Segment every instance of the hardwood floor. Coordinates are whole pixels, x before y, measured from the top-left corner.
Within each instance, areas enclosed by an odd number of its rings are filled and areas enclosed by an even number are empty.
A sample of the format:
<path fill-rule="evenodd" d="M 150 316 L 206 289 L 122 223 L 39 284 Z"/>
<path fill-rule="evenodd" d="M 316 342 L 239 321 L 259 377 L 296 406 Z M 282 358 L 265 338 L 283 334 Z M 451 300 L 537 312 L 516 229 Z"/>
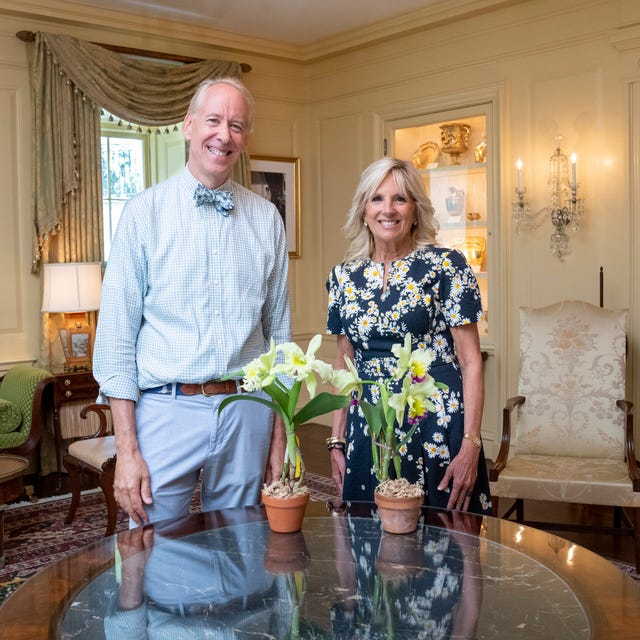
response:
<path fill-rule="evenodd" d="M 526 501 L 524 507 L 524 518 L 531 521 L 564 522 L 572 524 L 609 527 L 613 526 L 613 509 L 605 507 L 535 501 Z M 632 535 L 616 535 L 604 533 L 593 533 L 570 531 L 549 530 L 564 538 L 591 550 L 607 558 L 635 564 L 634 541 Z M 299 431 L 302 444 L 302 450 L 306 467 L 309 471 L 326 476 L 330 476 L 330 466 L 329 457 L 324 441 L 330 434 L 330 427 L 318 424 L 308 424 L 301 427 Z M 510 505 L 507 500 L 500 500 L 500 513 L 504 513 Z"/>
<path fill-rule="evenodd" d="M 609 527 L 613 525 L 613 509 L 588 505 L 565 504 L 552 502 L 526 501 L 524 514 L 526 519 L 532 521 L 563 522 L 581 525 L 591 525 Z M 552 530 L 559 536 L 589 549 L 605 557 L 633 564 L 635 560 L 633 539 L 632 535 L 615 535 L 604 533 L 592 533 Z M 324 440 L 330 435 L 330 427 L 318 424 L 308 424 L 301 427 L 299 431 L 302 443 L 302 449 L 306 468 L 313 473 L 325 476 L 330 476 L 330 463 Z M 36 496 L 42 498 L 69 492 L 67 474 L 62 475 L 61 488 L 57 488 L 57 474 L 53 473 L 45 477 L 25 477 L 25 485 L 32 485 Z M 510 505 L 504 499 L 500 504 L 500 512 L 504 513 Z M 85 479 L 83 489 L 93 488 L 97 484 L 91 484 L 91 479 Z"/>

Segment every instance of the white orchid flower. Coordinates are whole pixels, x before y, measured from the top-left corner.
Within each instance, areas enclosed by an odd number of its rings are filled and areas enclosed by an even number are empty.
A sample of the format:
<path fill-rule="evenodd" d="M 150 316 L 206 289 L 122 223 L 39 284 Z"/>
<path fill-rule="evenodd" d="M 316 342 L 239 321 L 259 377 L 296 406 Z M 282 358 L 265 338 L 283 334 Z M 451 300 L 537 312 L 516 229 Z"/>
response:
<path fill-rule="evenodd" d="M 344 355 L 344 361 L 347 368 L 333 371 L 332 383 L 338 390 L 339 395 L 349 396 L 356 390 L 358 399 L 361 397 L 362 391 L 362 383 L 357 371 L 353 363 L 348 356 Z"/>
<path fill-rule="evenodd" d="M 331 381 L 333 372 L 331 365 L 315 358 L 315 354 L 321 345 L 322 335 L 316 334 L 309 344 L 306 353 L 294 342 L 283 343 L 278 348 L 284 357 L 284 363 L 274 366 L 274 371 L 288 375 L 295 379 L 304 381 L 311 399 L 315 396 L 317 385 L 316 374 L 326 383 Z"/>
<path fill-rule="evenodd" d="M 404 344 L 394 344 L 391 349 L 393 355 L 397 358 L 397 362 L 394 374 L 394 378 L 398 380 L 402 378 L 409 368 L 411 355 L 412 355 L 411 344 L 411 334 L 407 333 L 404 340 Z"/>
<path fill-rule="evenodd" d="M 274 369 L 277 353 L 275 343 L 272 337 L 269 351 L 261 355 L 249 363 L 243 368 L 244 376 L 242 387 L 248 392 L 252 392 L 269 385 L 274 382 L 276 375 Z"/>

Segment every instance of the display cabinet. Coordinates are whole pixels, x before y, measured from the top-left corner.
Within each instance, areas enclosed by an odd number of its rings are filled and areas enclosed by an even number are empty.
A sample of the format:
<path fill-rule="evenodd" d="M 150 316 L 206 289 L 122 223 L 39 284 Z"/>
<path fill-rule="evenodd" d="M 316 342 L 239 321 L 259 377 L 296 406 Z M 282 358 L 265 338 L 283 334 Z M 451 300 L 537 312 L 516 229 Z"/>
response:
<path fill-rule="evenodd" d="M 431 199 L 439 225 L 438 241 L 440 245 L 458 249 L 463 252 L 476 274 L 480 289 L 485 319 L 479 326 L 481 337 L 488 340 L 490 332 L 489 316 L 490 300 L 489 272 L 491 261 L 491 226 L 489 202 L 488 173 L 490 150 L 487 146 L 487 114 L 455 113 L 449 118 L 437 117 L 432 122 L 425 116 L 422 123 L 413 124 L 415 120 L 394 123 L 389 135 L 392 146 L 391 152 L 395 156 L 411 162 L 421 173 L 427 193 Z"/>

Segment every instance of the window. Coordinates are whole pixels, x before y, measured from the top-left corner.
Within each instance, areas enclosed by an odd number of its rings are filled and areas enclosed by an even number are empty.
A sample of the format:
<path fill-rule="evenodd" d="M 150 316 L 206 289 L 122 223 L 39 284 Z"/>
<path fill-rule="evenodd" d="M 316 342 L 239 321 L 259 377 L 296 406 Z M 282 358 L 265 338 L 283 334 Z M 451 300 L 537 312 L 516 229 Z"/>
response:
<path fill-rule="evenodd" d="M 185 143 L 181 131 L 181 124 L 165 128 L 145 129 L 122 121 L 118 122 L 107 112 L 102 118 L 101 132 L 102 184 L 103 211 L 104 255 L 107 261 L 110 252 L 111 244 L 121 213 L 127 200 L 137 193 L 152 185 L 180 172 L 186 163 Z"/>
<path fill-rule="evenodd" d="M 149 186 L 148 174 L 149 154 L 148 134 L 126 134 L 122 132 L 113 133 L 103 129 L 101 138 L 103 215 L 104 251 L 105 259 L 108 257 L 113 236 L 124 205 L 129 198 Z"/>

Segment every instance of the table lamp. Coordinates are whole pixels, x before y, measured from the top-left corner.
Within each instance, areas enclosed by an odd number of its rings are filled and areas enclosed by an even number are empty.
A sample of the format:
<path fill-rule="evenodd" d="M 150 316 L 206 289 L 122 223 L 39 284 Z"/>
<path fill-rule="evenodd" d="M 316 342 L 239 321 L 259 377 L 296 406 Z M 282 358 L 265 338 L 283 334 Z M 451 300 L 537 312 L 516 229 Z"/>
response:
<path fill-rule="evenodd" d="M 98 310 L 100 305 L 102 271 L 100 262 L 84 263 L 44 263 L 44 279 L 42 312 L 64 314 L 64 322 L 59 332 L 65 359 L 65 370 L 75 370 L 90 369 L 91 365 L 94 331 L 88 320 L 87 312 Z"/>

